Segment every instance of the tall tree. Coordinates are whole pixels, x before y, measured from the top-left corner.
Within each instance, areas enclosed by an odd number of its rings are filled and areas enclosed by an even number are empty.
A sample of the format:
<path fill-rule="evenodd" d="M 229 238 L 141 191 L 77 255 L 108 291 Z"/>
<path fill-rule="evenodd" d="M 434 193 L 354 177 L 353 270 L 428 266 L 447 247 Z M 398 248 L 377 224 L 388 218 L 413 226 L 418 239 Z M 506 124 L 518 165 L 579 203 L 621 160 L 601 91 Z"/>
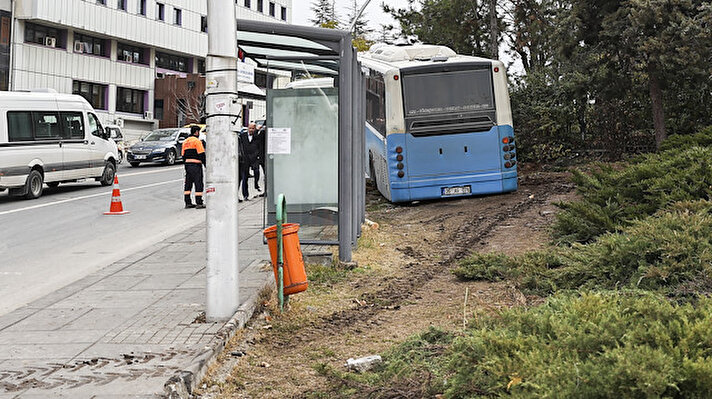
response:
<path fill-rule="evenodd" d="M 365 37 L 369 33 L 373 32 L 373 29 L 368 28 L 366 20 L 366 16 L 365 11 L 362 15 L 357 15 L 361 9 L 361 5 L 357 0 L 353 0 L 349 8 L 348 19 L 348 24 L 349 26 L 354 23 L 354 20 L 356 20 L 353 31 L 353 38 Z"/>
<path fill-rule="evenodd" d="M 490 26 L 489 15 L 489 7 L 483 2 L 468 0 L 409 0 L 407 8 L 395 8 L 384 3 L 382 5 L 383 10 L 388 13 L 399 22 L 401 30 L 401 36 L 413 42 L 418 40 L 426 43 L 445 45 L 451 48 L 458 53 L 473 55 L 489 55 L 491 46 L 489 39 Z"/>
<path fill-rule="evenodd" d="M 667 137 L 665 103 L 666 91 L 674 82 L 704 79 L 709 77 L 710 52 L 709 17 L 710 2 L 698 0 L 599 0 L 591 2 L 582 0 L 572 0 L 572 14 L 580 21 L 589 21 L 588 26 L 577 35 L 583 41 L 570 44 L 571 48 L 583 46 L 598 54 L 599 62 L 607 65 L 612 79 L 620 80 L 616 75 L 628 78 L 633 86 L 646 87 L 655 135 L 655 141 L 658 146 Z M 607 89 L 609 99 L 625 95 L 624 91 Z"/>
<path fill-rule="evenodd" d="M 490 57 L 493 59 L 499 59 L 499 31 L 498 27 L 497 6 L 497 0 L 490 0 L 489 3 L 490 25 Z"/>
<path fill-rule="evenodd" d="M 319 27 L 335 29 L 339 27 L 339 23 L 337 15 L 335 11 L 334 0 L 317 0 L 312 3 L 311 9 L 314 13 L 315 17 L 309 21 Z"/>
<path fill-rule="evenodd" d="M 394 36 L 393 29 L 394 29 L 393 25 L 387 24 L 379 24 L 379 28 L 376 32 L 376 39 L 380 42 L 389 44 L 393 42 Z"/>

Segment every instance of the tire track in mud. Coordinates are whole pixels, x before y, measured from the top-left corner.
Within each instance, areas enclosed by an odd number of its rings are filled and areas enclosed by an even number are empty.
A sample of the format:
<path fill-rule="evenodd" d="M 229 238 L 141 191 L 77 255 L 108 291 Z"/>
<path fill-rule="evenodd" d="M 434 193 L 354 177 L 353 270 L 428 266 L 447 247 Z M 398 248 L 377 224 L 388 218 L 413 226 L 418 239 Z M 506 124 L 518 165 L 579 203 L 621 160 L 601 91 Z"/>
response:
<path fill-rule="evenodd" d="M 300 342 L 310 342 L 326 335 L 342 334 L 345 330 L 360 334 L 372 324 L 371 320 L 381 313 L 396 310 L 408 301 L 419 296 L 420 288 L 437 275 L 449 272 L 454 263 L 468 256 L 479 244 L 483 244 L 497 226 L 517 218 L 531 208 L 544 205 L 552 196 L 573 190 L 573 185 L 562 182 L 555 176 L 528 176 L 521 179 L 519 190 L 515 193 L 464 200 L 444 205 L 436 202 L 422 204 L 418 206 L 442 208 L 443 214 L 422 219 L 417 223 L 438 223 L 438 231 L 447 231 L 446 224 L 456 223 L 457 227 L 452 233 L 427 246 L 428 255 L 417 244 L 398 246 L 397 250 L 411 260 L 403 266 L 404 273 L 397 277 L 388 277 L 376 282 L 378 289 L 372 292 L 363 294 L 357 306 L 337 312 L 306 327 L 300 333 Z M 278 339 L 272 344 L 278 347 L 289 346 L 289 342 Z M 402 213 L 418 213 L 421 209 L 402 207 Z M 389 215 L 389 220 L 395 216 Z M 439 257 L 440 261 L 433 261 Z"/>

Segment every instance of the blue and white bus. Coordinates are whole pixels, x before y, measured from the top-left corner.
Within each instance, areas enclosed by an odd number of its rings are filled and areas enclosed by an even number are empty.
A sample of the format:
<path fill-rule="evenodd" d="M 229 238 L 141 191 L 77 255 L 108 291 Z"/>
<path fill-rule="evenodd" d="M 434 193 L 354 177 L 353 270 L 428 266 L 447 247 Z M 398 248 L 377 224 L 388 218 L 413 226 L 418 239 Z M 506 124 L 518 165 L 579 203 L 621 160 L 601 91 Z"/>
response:
<path fill-rule="evenodd" d="M 512 119 L 505 68 L 502 62 L 478 57 L 458 55 L 447 47 L 428 45 L 398 46 L 375 44 L 369 52 L 358 55 L 366 75 L 366 144 L 371 177 L 380 192 L 392 202 L 401 202 L 507 192 L 517 190 L 517 164 Z"/>

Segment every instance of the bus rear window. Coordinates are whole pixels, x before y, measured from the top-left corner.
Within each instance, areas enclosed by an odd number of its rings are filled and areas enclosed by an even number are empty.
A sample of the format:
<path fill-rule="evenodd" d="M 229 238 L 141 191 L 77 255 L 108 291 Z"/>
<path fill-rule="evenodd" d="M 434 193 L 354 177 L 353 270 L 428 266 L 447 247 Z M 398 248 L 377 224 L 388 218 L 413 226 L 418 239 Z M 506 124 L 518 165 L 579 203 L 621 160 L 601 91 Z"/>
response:
<path fill-rule="evenodd" d="M 402 76 L 406 117 L 444 113 L 459 112 L 468 112 L 494 109 L 494 100 L 491 73 L 489 69 L 472 70 L 451 72 L 441 72 L 422 74 L 409 74 Z"/>

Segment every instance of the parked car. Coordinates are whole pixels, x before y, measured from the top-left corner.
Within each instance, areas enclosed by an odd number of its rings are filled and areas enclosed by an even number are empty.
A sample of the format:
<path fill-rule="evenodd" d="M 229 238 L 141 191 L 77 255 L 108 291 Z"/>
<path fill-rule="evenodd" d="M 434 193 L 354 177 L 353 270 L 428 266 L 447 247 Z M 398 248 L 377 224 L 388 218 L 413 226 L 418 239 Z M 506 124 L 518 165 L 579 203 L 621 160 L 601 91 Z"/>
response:
<path fill-rule="evenodd" d="M 173 165 L 177 161 L 182 160 L 181 154 L 182 144 L 190 134 L 190 129 L 184 128 L 170 128 L 166 129 L 158 129 L 153 131 L 140 141 L 128 148 L 126 157 L 132 167 L 138 167 L 140 163 L 153 162 L 161 162 L 167 165 Z"/>
<path fill-rule="evenodd" d="M 105 130 L 109 133 L 109 137 L 114 140 L 116 144 L 118 149 L 117 158 L 117 163 L 121 163 L 125 158 L 127 149 L 129 146 L 122 133 L 121 128 L 117 125 L 105 125 Z"/>

